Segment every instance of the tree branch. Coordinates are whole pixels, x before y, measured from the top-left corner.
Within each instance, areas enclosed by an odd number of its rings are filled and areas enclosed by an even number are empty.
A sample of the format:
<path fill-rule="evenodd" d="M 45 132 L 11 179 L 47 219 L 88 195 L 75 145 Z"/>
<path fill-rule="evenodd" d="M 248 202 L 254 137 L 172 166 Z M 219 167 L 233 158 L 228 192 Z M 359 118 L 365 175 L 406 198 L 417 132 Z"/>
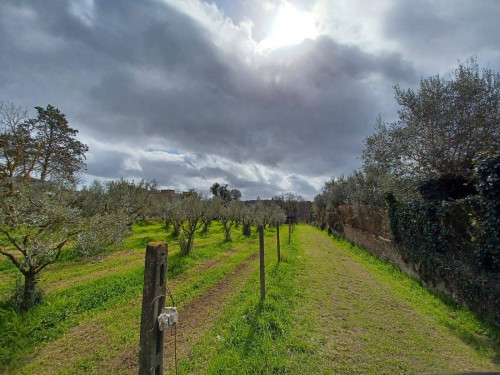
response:
<path fill-rule="evenodd" d="M 27 257 L 27 252 L 17 244 L 16 240 L 11 236 L 9 232 L 4 230 L 5 229 L 0 228 L 0 232 L 5 234 L 9 240 L 16 248 L 18 250 L 26 257 Z"/>
<path fill-rule="evenodd" d="M 19 270 L 24 275 L 26 272 L 23 268 L 20 262 L 16 259 L 14 255 L 6 251 L 2 248 L 0 248 L 0 254 L 1 254 L 9 258 L 12 262 Z"/>

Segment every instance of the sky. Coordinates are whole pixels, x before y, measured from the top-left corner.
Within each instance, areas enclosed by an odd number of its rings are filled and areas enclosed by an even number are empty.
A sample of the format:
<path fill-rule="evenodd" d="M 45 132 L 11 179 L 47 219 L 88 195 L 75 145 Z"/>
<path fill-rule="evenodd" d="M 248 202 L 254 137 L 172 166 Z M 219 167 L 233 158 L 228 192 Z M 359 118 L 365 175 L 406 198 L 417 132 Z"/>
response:
<path fill-rule="evenodd" d="M 460 63 L 475 55 L 480 66 L 500 71 L 500 1 L 494 0 L 221 0 L 213 1 L 191 0 L 58 0 L 30 1 L 0 0 L 0 99 L 26 108 L 35 117 L 34 107 L 51 104 L 65 113 L 71 127 L 78 130 L 78 139 L 89 146 L 84 182 L 96 179 L 155 179 L 161 188 L 185 191 L 191 188 L 208 195 L 210 185 L 218 182 L 240 190 L 244 199 L 267 198 L 291 191 L 309 200 L 321 191 L 325 181 L 360 168 L 364 139 L 373 133 L 377 115 L 386 121 L 396 121 L 398 109 L 393 88 L 396 83 L 405 88 L 417 88 L 420 79 L 438 74 L 448 79 Z"/>

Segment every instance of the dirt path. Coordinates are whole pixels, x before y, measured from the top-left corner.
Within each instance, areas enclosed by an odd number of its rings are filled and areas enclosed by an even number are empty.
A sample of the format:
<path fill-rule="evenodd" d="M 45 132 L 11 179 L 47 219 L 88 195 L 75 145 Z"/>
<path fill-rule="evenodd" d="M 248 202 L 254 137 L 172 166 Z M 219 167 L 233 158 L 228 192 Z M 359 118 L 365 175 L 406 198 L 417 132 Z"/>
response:
<path fill-rule="evenodd" d="M 202 295 L 195 298 L 183 306 L 179 310 L 179 321 L 176 334 L 177 344 L 177 358 L 189 357 L 191 348 L 213 323 L 222 315 L 224 306 L 235 296 L 240 292 L 251 273 L 255 268 L 258 252 L 249 256 L 244 262 L 239 264 L 234 270 L 221 280 L 212 286 Z M 124 375 L 129 374 L 136 374 L 138 370 L 137 364 L 138 352 L 138 348 L 130 349 L 122 355 L 117 356 L 117 361 L 112 365 L 113 372 Z M 174 370 L 174 336 L 169 330 L 165 333 L 164 360 L 164 371 L 167 373 Z"/>
<path fill-rule="evenodd" d="M 486 359 L 440 324 L 433 316 L 416 311 L 395 294 L 390 285 L 359 263 L 350 258 L 345 251 L 334 246 L 332 241 L 313 228 L 302 226 L 297 234 L 299 245 L 303 250 L 305 259 L 298 273 L 299 282 L 303 285 L 303 292 L 299 296 L 297 316 L 304 317 L 296 321 L 294 332 L 303 341 L 312 344 L 314 354 L 300 364 L 297 373 L 301 373 L 301 367 L 309 373 L 327 374 L 336 373 L 371 373 L 378 374 L 409 373 L 433 373 L 475 371 L 500 371 L 500 366 Z"/>
<path fill-rule="evenodd" d="M 32 374 L 31 366 L 35 365 L 39 374 L 70 373 L 75 374 L 91 373 L 102 374 L 136 374 L 138 370 L 138 345 L 124 349 L 109 355 L 109 332 L 110 328 L 97 317 L 72 328 L 59 339 L 45 345 L 30 356 L 21 360 L 29 365 L 15 372 L 22 374 Z M 221 280 L 209 288 L 203 295 L 196 297 L 180 308 L 179 312 L 180 316 L 177 334 L 177 348 L 178 358 L 188 356 L 191 346 L 222 313 L 224 305 L 242 289 L 251 272 L 256 267 L 258 254 L 254 253 Z M 220 260 L 208 259 L 195 266 L 185 274 L 173 279 L 169 284 L 174 294 L 177 287 L 190 278 L 203 273 L 221 264 Z M 172 339 L 167 333 L 165 339 L 165 371 L 173 368 L 173 350 Z M 127 314 L 137 315 L 142 301 L 142 296 L 127 302 Z M 94 360 L 99 357 L 98 367 L 86 367 L 85 359 Z M 139 321 L 135 318 L 133 327 L 127 327 L 138 335 L 139 329 Z M 236 253 L 236 249 L 231 249 L 225 252 L 224 256 L 230 256 Z M 54 362 L 54 358 L 64 358 L 68 360 Z M 133 343 L 138 342 L 138 337 L 134 338 Z"/>

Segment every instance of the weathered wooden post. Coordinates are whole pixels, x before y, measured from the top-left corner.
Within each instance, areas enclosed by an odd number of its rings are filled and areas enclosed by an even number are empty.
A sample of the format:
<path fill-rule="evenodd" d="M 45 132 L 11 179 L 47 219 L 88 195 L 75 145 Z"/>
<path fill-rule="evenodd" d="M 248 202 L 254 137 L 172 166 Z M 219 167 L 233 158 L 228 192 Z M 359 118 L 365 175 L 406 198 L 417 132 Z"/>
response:
<path fill-rule="evenodd" d="M 160 315 L 165 304 L 166 295 L 167 265 L 168 245 L 164 242 L 149 242 L 146 249 L 143 295 L 140 334 L 139 375 L 163 375 L 163 353 L 164 337 L 163 332 L 159 330 L 158 316 Z"/>
<path fill-rule="evenodd" d="M 264 238 L 263 225 L 259 223 L 258 227 L 259 237 L 260 262 L 260 284 L 261 296 L 261 300 L 265 300 L 265 276 L 264 255 Z"/>
<path fill-rule="evenodd" d="M 276 223 L 277 233 L 277 252 L 278 262 L 280 262 L 280 234 L 279 236 L 280 223 L 278 222 Z"/>

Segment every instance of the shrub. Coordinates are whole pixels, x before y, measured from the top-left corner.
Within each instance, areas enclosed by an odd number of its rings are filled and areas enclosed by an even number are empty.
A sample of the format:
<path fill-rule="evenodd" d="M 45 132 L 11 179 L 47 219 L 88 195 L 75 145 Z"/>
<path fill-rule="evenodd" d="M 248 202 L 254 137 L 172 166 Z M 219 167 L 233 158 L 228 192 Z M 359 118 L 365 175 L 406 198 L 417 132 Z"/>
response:
<path fill-rule="evenodd" d="M 500 154 L 481 155 L 477 160 L 475 181 L 478 194 L 457 200 L 417 200 L 407 203 L 398 202 L 390 193 L 386 198 L 394 242 L 397 250 L 405 262 L 412 264 L 423 281 L 433 286 L 443 286 L 456 301 L 466 305 L 472 310 L 492 320 L 500 326 L 500 237 L 498 229 L 500 225 Z"/>
<path fill-rule="evenodd" d="M 8 303 L 14 310 L 19 312 L 26 311 L 37 304 L 41 302 L 44 294 L 43 290 L 39 287 L 38 283 L 35 283 L 35 287 L 31 294 L 31 298 L 27 300 L 25 298 L 25 289 L 24 280 L 20 275 L 16 275 L 14 283 L 14 287 L 10 297 Z"/>

